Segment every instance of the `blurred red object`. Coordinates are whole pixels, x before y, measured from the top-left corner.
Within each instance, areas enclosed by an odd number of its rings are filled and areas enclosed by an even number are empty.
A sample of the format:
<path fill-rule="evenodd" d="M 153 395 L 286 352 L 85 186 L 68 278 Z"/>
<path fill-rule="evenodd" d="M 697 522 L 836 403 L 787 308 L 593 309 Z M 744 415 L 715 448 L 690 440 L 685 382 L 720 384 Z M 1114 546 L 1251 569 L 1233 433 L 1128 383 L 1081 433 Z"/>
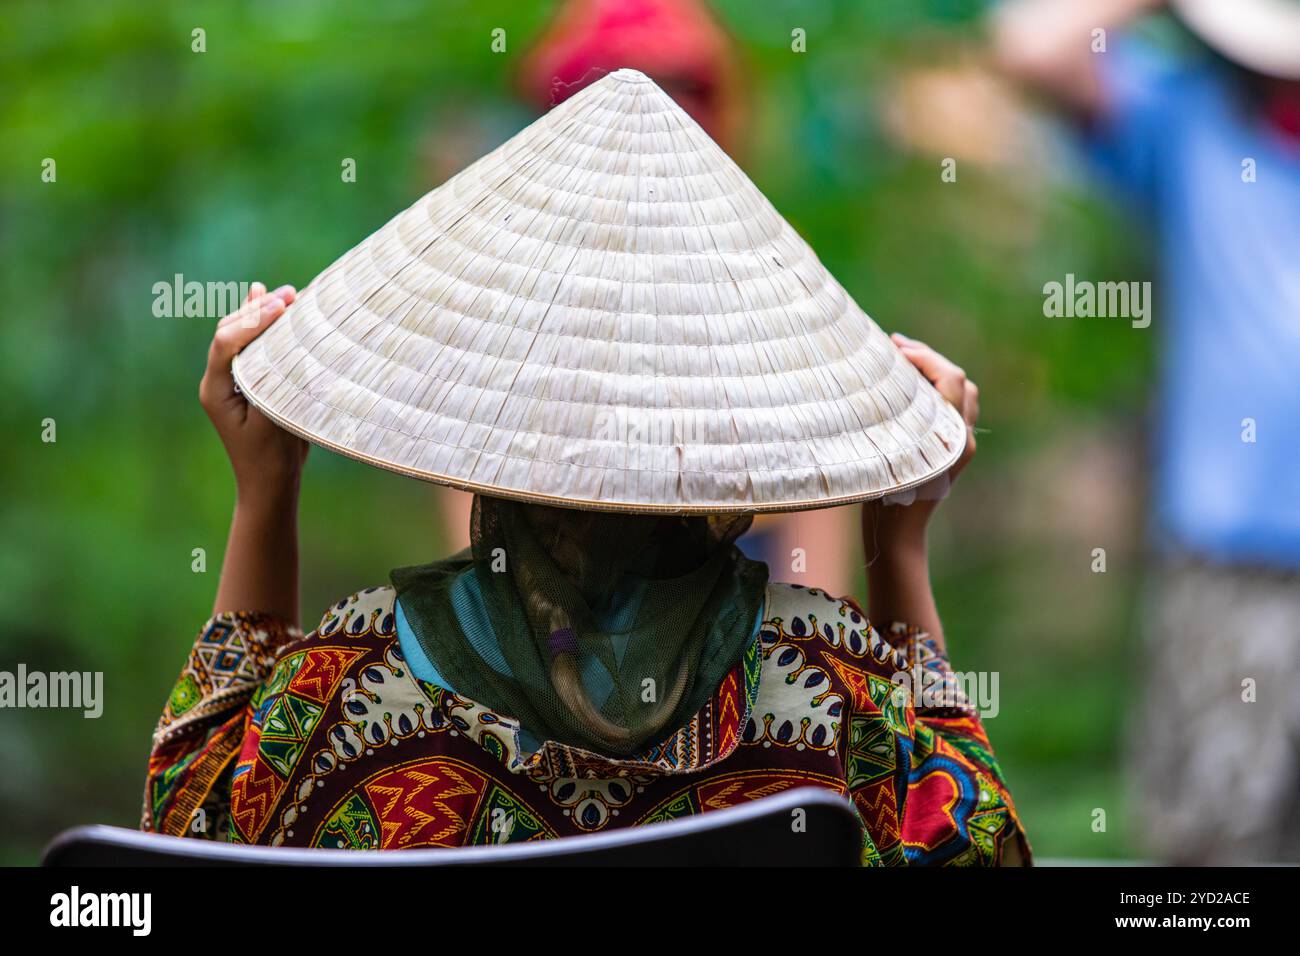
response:
<path fill-rule="evenodd" d="M 708 8 L 698 0 L 569 0 L 525 57 L 519 77 L 524 96 L 542 110 L 549 109 L 608 72 L 628 66 L 646 73 L 683 107 L 725 150 L 733 147 L 741 120 L 740 71 L 734 44 Z"/>

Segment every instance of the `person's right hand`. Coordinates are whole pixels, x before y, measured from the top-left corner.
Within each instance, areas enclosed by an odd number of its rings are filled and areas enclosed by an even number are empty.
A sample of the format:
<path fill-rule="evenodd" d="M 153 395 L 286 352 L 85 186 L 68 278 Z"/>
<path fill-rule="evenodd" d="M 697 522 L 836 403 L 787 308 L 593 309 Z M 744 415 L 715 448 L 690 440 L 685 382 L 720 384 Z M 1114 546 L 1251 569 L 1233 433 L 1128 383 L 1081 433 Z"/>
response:
<path fill-rule="evenodd" d="M 215 427 L 232 464 L 240 494 L 266 494 L 273 496 L 287 490 L 295 491 L 308 450 L 308 443 L 276 426 L 236 391 L 232 370 L 233 359 L 241 350 L 274 322 L 296 298 L 296 291 L 291 285 L 284 285 L 269 293 L 261 282 L 253 283 L 245 303 L 238 309 L 220 320 L 211 344 L 207 367 L 199 387 L 200 403 Z"/>

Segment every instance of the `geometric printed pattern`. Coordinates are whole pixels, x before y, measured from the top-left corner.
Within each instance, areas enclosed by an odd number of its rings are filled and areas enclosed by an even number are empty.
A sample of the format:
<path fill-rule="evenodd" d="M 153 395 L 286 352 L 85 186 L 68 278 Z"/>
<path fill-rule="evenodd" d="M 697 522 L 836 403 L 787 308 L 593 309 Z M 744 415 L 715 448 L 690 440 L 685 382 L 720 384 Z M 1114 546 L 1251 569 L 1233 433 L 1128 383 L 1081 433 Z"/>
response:
<path fill-rule="evenodd" d="M 619 760 L 547 740 L 537 752 L 525 753 L 515 719 L 410 675 L 397 636 L 392 588 L 369 588 L 330 607 L 316 630 L 305 636 L 259 615 L 220 615 L 205 625 L 160 721 L 150 762 L 142 826 L 162 832 L 265 844 L 375 849 L 508 843 L 647 824 L 720 809 L 800 786 L 817 786 L 845 796 L 863 824 L 861 860 L 870 865 L 986 865 L 1030 859 L 1021 825 L 977 712 L 964 699 L 944 692 L 944 707 L 918 706 L 903 676 L 925 669 L 927 685 L 956 689 L 947 662 L 925 635 L 898 625 L 882 636 L 853 602 L 800 586 L 770 584 L 759 636 L 697 715 L 639 755 Z M 197 833 L 186 825 L 199 807 L 218 815 L 218 825 Z"/>
<path fill-rule="evenodd" d="M 446 847 L 462 845 L 486 788 L 487 778 L 468 764 L 447 758 L 427 758 L 403 764 L 377 773 L 362 784 L 358 790 L 372 810 L 379 827 L 381 849 L 438 846 Z"/>
<path fill-rule="evenodd" d="M 474 831 L 466 842 L 471 845 L 496 845 L 554 838 L 558 835 L 546 825 L 543 819 L 520 798 L 507 789 L 495 783 L 488 790 Z"/>

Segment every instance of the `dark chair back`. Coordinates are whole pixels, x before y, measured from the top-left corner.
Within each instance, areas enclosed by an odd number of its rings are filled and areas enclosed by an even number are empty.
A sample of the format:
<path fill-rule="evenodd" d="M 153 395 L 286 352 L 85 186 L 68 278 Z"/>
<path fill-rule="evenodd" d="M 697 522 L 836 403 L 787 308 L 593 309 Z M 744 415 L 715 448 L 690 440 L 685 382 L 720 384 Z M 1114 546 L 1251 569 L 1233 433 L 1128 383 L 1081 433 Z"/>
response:
<path fill-rule="evenodd" d="M 792 866 L 856 865 L 863 834 L 857 817 L 845 799 L 820 788 L 800 788 L 748 803 L 649 826 L 619 829 L 607 833 L 525 843 L 444 849 L 428 848 L 388 852 L 246 846 L 157 835 L 111 826 L 83 826 L 58 835 L 45 850 L 41 864 L 50 867 L 91 866 L 268 865 L 428 867 L 434 866 L 553 865 L 640 866 L 777 865 Z"/>

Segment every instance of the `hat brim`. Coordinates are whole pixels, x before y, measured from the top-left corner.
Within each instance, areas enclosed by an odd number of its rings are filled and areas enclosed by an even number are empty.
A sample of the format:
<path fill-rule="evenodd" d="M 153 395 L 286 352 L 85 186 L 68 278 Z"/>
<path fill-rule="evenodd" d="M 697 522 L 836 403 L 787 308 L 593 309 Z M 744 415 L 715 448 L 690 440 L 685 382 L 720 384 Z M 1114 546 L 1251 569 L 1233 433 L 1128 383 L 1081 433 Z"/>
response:
<path fill-rule="evenodd" d="M 542 494 L 495 485 L 480 484 L 404 466 L 389 460 L 368 456 L 351 448 L 310 432 L 257 401 L 255 394 L 242 383 L 237 362 L 232 370 L 235 383 L 249 403 L 280 428 L 326 450 L 393 473 L 466 492 L 528 503 L 568 509 L 611 513 L 668 515 L 776 514 L 845 506 L 875 500 L 915 489 L 943 475 L 957 463 L 965 448 L 964 443 L 955 443 L 944 458 L 929 471 L 908 482 L 880 490 L 847 495 L 836 498 L 761 504 L 752 503 L 685 505 L 664 505 L 631 501 L 586 499 Z M 940 399 L 940 415 L 956 421 L 963 432 L 966 426 L 959 412 L 945 400 Z"/>

